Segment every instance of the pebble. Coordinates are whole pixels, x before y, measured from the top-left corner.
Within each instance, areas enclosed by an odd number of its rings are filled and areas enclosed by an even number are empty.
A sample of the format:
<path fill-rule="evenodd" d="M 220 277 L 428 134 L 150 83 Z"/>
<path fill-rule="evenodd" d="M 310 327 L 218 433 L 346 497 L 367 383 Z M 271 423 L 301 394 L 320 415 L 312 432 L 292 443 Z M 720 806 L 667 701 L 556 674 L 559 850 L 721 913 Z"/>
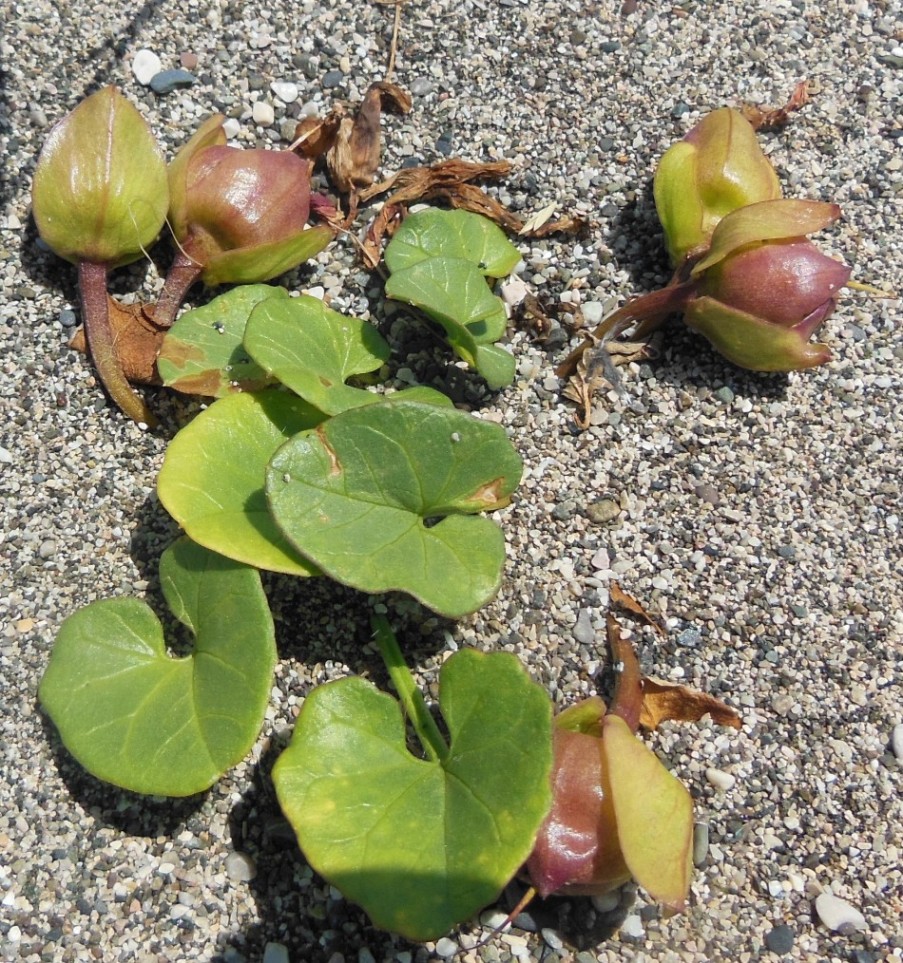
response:
<path fill-rule="evenodd" d="M 0 464 L 12 464 L 13 460 L 12 455 L 9 450 L 3 447 L 0 447 Z"/>
<path fill-rule="evenodd" d="M 694 487 L 694 492 L 699 499 L 713 506 L 720 505 L 721 497 L 717 489 L 713 486 L 709 484 L 702 484 Z"/>
<path fill-rule="evenodd" d="M 842 935 L 848 936 L 865 930 L 867 926 L 866 920 L 862 913 L 848 902 L 828 892 L 823 892 L 816 898 L 815 905 L 816 913 L 823 924 L 829 929 Z"/>
<path fill-rule="evenodd" d="M 273 93 L 285 104 L 292 104 L 298 99 L 299 91 L 297 84 L 285 81 L 273 81 L 270 86 Z"/>
<path fill-rule="evenodd" d="M 621 511 L 620 505 L 612 499 L 608 498 L 604 498 L 590 503 L 586 508 L 586 514 L 591 521 L 598 524 L 603 524 L 611 521 L 618 517 Z"/>
<path fill-rule="evenodd" d="M 162 71 L 162 63 L 157 54 L 145 47 L 137 51 L 132 61 L 132 71 L 138 83 L 144 86 L 149 86 L 153 78 Z"/>
<path fill-rule="evenodd" d="M 577 621 L 574 627 L 573 634 L 575 639 L 582 644 L 587 645 L 591 645 L 595 640 L 595 630 L 592 621 L 592 612 L 585 608 L 580 610 Z"/>
<path fill-rule="evenodd" d="M 772 952 L 780 955 L 784 955 L 790 952 L 793 948 L 795 936 L 794 930 L 789 926 L 785 924 L 781 924 L 776 926 L 766 934 L 765 941 L 767 948 Z"/>
<path fill-rule="evenodd" d="M 275 117 L 275 112 L 273 106 L 266 101 L 258 100 L 253 104 L 252 111 L 252 118 L 255 124 L 264 127 L 269 127 L 274 123 Z"/>
<path fill-rule="evenodd" d="M 601 302 L 595 301 L 588 301 L 582 304 L 582 311 L 585 322 L 591 326 L 599 325 L 604 316 L 604 306 Z"/>
<path fill-rule="evenodd" d="M 254 879 L 257 872 L 255 861 L 248 855 L 241 852 L 233 851 L 226 856 L 225 863 L 225 871 L 230 880 L 237 882 L 246 882 Z"/>
<path fill-rule="evenodd" d="M 264 949 L 262 963 L 290 963 L 289 953 L 287 947 L 283 944 L 275 942 L 267 942 Z"/>
<path fill-rule="evenodd" d="M 57 548 L 57 541 L 50 539 L 42 541 L 38 550 L 39 557 L 46 560 L 51 558 L 56 554 Z"/>
<path fill-rule="evenodd" d="M 897 724 L 892 731 L 891 740 L 891 747 L 895 758 L 899 761 L 903 761 L 903 724 Z"/>
<path fill-rule="evenodd" d="M 190 51 L 186 51 L 181 53 L 179 58 L 180 66 L 188 71 L 193 71 L 197 68 L 199 61 L 198 55 L 195 53 Z"/>
<path fill-rule="evenodd" d="M 321 83 L 326 90 L 340 86 L 344 81 L 345 77 L 341 70 L 329 70 L 323 77 Z"/>
<path fill-rule="evenodd" d="M 196 77 L 188 71 L 183 69 L 173 69 L 159 72 L 150 80 L 150 86 L 156 94 L 164 95 L 176 90 L 190 87 L 196 83 Z"/>
<path fill-rule="evenodd" d="M 66 309 L 61 310 L 59 317 L 60 324 L 64 327 L 73 327 L 76 325 L 77 319 L 76 313 L 71 309 L 66 308 Z"/>
<path fill-rule="evenodd" d="M 223 131 L 227 138 L 228 139 L 233 139 L 237 137 L 241 130 L 241 123 L 235 118 L 228 118 L 223 124 Z"/>
<path fill-rule="evenodd" d="M 632 913 L 626 916 L 620 928 L 620 935 L 630 940 L 642 940 L 645 936 L 645 931 L 641 918 L 638 914 Z"/>
<path fill-rule="evenodd" d="M 693 846 L 693 865 L 698 868 L 702 867 L 706 862 L 708 856 L 710 835 L 710 829 L 708 824 L 703 822 L 698 822 L 694 825 Z"/>
<path fill-rule="evenodd" d="M 710 767 L 705 770 L 705 777 L 710 784 L 720 791 L 728 791 L 733 787 L 736 781 L 735 777 L 729 773 L 714 767 Z"/>
<path fill-rule="evenodd" d="M 451 957 L 458 953 L 460 948 L 454 941 L 446 937 L 442 937 L 436 942 L 435 951 L 440 957 L 447 958 Z"/>

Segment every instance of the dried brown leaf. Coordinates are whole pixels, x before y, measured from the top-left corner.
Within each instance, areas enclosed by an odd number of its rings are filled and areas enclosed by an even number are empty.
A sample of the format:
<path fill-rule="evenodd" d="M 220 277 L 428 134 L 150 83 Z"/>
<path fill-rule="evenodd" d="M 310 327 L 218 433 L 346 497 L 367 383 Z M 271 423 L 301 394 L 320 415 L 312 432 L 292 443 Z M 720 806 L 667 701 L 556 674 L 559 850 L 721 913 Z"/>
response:
<path fill-rule="evenodd" d="M 134 384 L 160 385 L 161 381 L 156 370 L 156 359 L 165 333 L 164 329 L 154 323 L 152 306 L 140 303 L 125 305 L 108 296 L 109 314 L 115 353 L 124 374 L 128 381 Z M 80 327 L 70 340 L 69 346 L 83 353 L 88 353 L 84 329 Z"/>
<path fill-rule="evenodd" d="M 758 105 L 746 103 L 741 106 L 740 111 L 755 129 L 776 128 L 784 126 L 788 123 L 790 113 L 799 110 L 810 101 L 808 81 L 804 80 L 797 84 L 789 99 L 782 107 L 774 108 L 764 108 Z"/>
<path fill-rule="evenodd" d="M 516 328 L 530 332 L 533 338 L 541 342 L 547 339 L 553 327 L 553 320 L 548 314 L 539 299 L 534 295 L 528 292 L 513 312 Z"/>
<path fill-rule="evenodd" d="M 614 615 L 609 613 L 607 617 L 607 637 L 617 676 L 615 690 L 609 712 L 620 716 L 630 727 L 634 733 L 638 727 L 642 709 L 643 687 L 642 676 L 632 643 L 622 638 L 620 625 Z"/>
<path fill-rule="evenodd" d="M 638 600 L 624 591 L 616 581 L 612 581 L 609 586 L 610 600 L 616 606 L 637 616 L 653 628 L 660 636 L 665 637 L 667 633 L 659 621 L 652 616 Z"/>
<path fill-rule="evenodd" d="M 387 203 L 413 203 L 434 196 L 431 192 L 439 190 L 452 191 L 463 184 L 482 179 L 499 179 L 511 172 L 511 164 L 506 161 L 476 164 L 458 159 L 451 159 L 434 165 L 402 169 L 387 179 L 362 191 L 361 200 L 365 202 L 383 193 L 395 192 L 387 199 Z"/>
<path fill-rule="evenodd" d="M 379 266 L 382 256 L 382 245 L 384 238 L 392 236 L 404 217 L 405 209 L 403 205 L 391 204 L 386 203 L 371 222 L 361 245 L 361 251 L 364 262 L 369 269 L 374 270 Z"/>
<path fill-rule="evenodd" d="M 655 730 L 661 722 L 671 720 L 683 722 L 687 721 L 696 722 L 708 713 L 715 723 L 737 729 L 742 728 L 742 720 L 738 713 L 721 701 L 710 695 L 681 685 L 672 684 L 653 677 L 644 677 L 643 682 L 642 709 L 639 722 L 640 726 L 648 730 Z"/>
<path fill-rule="evenodd" d="M 323 118 L 315 117 L 307 117 L 302 119 L 296 127 L 291 149 L 302 156 L 314 161 L 325 155 L 334 145 L 342 119 L 347 115 L 343 108 L 336 108 Z"/>

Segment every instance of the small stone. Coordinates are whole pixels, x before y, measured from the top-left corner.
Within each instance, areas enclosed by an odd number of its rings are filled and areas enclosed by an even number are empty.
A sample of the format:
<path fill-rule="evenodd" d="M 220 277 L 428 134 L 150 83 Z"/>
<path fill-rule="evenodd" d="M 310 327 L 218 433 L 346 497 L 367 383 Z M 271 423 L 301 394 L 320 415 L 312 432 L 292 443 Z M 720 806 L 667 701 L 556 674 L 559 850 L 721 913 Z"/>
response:
<path fill-rule="evenodd" d="M 735 394 L 728 386 L 723 386 L 714 392 L 714 396 L 725 403 L 730 403 L 734 400 Z"/>
<path fill-rule="evenodd" d="M 153 78 L 161 72 L 162 68 L 162 63 L 159 57 L 151 50 L 144 48 L 137 51 L 132 62 L 132 71 L 137 81 L 144 86 L 149 86 Z"/>
<path fill-rule="evenodd" d="M 230 880 L 234 882 L 244 882 L 249 881 L 255 878 L 257 872 L 254 860 L 247 854 L 240 852 L 231 852 L 226 856 L 225 863 L 225 871 Z"/>
<path fill-rule="evenodd" d="M 846 936 L 865 930 L 867 926 L 866 920 L 860 911 L 846 901 L 828 892 L 822 892 L 815 901 L 815 910 L 820 920 L 828 929 Z"/>
<path fill-rule="evenodd" d="M 705 777 L 710 784 L 720 791 L 728 791 L 733 787 L 736 781 L 734 776 L 722 770 L 712 767 L 708 767 L 705 772 Z"/>
<path fill-rule="evenodd" d="M 255 124 L 264 127 L 268 127 L 273 124 L 275 117 L 275 112 L 273 106 L 265 101 L 258 100 L 253 104 L 252 111 L 252 118 Z"/>
<path fill-rule="evenodd" d="M 41 542 L 38 551 L 39 557 L 46 560 L 51 558 L 56 554 L 57 548 L 57 542 L 52 539 L 48 539 Z"/>
<path fill-rule="evenodd" d="M 228 139 L 233 139 L 237 137 L 241 130 L 241 125 L 236 118 L 228 118 L 223 124 L 222 128 L 224 133 Z"/>
<path fill-rule="evenodd" d="M 795 934 L 793 929 L 784 923 L 773 928 L 765 937 L 765 942 L 768 949 L 772 952 L 781 955 L 789 953 L 793 947 Z"/>
<path fill-rule="evenodd" d="M 694 648 L 699 646 L 702 641 L 701 633 L 694 627 L 690 627 L 680 632 L 676 638 L 677 644 L 685 647 Z"/>
<path fill-rule="evenodd" d="M 61 309 L 59 317 L 60 324 L 64 327 L 75 327 L 77 319 L 75 312 L 71 309 Z"/>
<path fill-rule="evenodd" d="M 8 449 L 0 447 L 0 464 L 10 464 L 14 461 L 12 455 Z"/>
<path fill-rule="evenodd" d="M 199 61 L 198 55 L 193 52 L 187 51 L 180 54 L 179 61 L 182 68 L 188 71 L 193 71 L 197 68 Z"/>
<path fill-rule="evenodd" d="M 322 86 L 327 89 L 338 87 L 344 82 L 344 75 L 341 70 L 329 70 L 323 77 L 322 82 Z"/>
<path fill-rule="evenodd" d="M 608 498 L 603 498 L 589 504 L 586 509 L 586 514 L 591 521 L 597 524 L 603 524 L 612 521 L 620 514 L 621 510 L 620 505 L 615 500 Z"/>
<path fill-rule="evenodd" d="M 430 93 L 435 89 L 433 84 L 428 78 L 417 78 L 411 83 L 410 91 L 413 96 L 424 96 Z"/>
<path fill-rule="evenodd" d="M 694 487 L 694 492 L 699 499 L 713 506 L 717 506 L 721 499 L 718 490 L 711 485 L 707 484 L 702 484 Z"/>
<path fill-rule="evenodd" d="M 595 640 L 595 630 L 592 623 L 591 611 L 585 608 L 580 610 L 573 632 L 574 639 L 584 645 L 591 645 Z"/>
<path fill-rule="evenodd" d="M 452 940 L 446 937 L 442 937 L 436 942 L 435 951 L 440 957 L 447 958 L 454 956 L 459 950 L 459 946 Z"/>
<path fill-rule="evenodd" d="M 362 947 L 358 953 L 358 963 L 376 963 L 375 959 L 371 951 L 366 947 Z"/>
<path fill-rule="evenodd" d="M 554 952 L 562 949 L 564 945 L 561 936 L 554 930 L 550 928 L 542 928 L 541 934 L 545 942 Z"/>
<path fill-rule="evenodd" d="M 590 897 L 593 906 L 597 912 L 604 915 L 613 911 L 619 906 L 620 900 L 620 893 L 616 890 L 597 896 Z"/>
<path fill-rule="evenodd" d="M 297 99 L 299 95 L 299 89 L 296 83 L 282 81 L 273 81 L 270 86 L 272 91 L 283 103 L 288 104 L 294 103 Z"/>
<path fill-rule="evenodd" d="M 891 741 L 891 745 L 894 756 L 899 761 L 903 761 L 903 723 L 895 725 L 892 732 Z"/>
<path fill-rule="evenodd" d="M 190 87 L 196 83 L 196 77 L 188 71 L 183 69 L 159 71 L 150 81 L 150 87 L 157 94 L 164 95 L 176 90 Z"/>
<path fill-rule="evenodd" d="M 641 918 L 638 914 L 630 913 L 624 920 L 620 928 L 620 933 L 621 937 L 631 940 L 642 940 L 645 936 L 645 932 Z"/>
<path fill-rule="evenodd" d="M 290 959 L 287 947 L 281 943 L 271 942 L 267 942 L 263 954 L 262 963 L 290 963 Z"/>
<path fill-rule="evenodd" d="M 604 315 L 604 306 L 601 302 L 589 301 L 582 304 L 582 311 L 585 322 L 590 326 L 594 326 L 600 323 Z"/>
<path fill-rule="evenodd" d="M 710 830 L 707 823 L 699 822 L 694 825 L 693 848 L 693 865 L 698 868 L 703 866 L 707 859 L 709 847 Z"/>

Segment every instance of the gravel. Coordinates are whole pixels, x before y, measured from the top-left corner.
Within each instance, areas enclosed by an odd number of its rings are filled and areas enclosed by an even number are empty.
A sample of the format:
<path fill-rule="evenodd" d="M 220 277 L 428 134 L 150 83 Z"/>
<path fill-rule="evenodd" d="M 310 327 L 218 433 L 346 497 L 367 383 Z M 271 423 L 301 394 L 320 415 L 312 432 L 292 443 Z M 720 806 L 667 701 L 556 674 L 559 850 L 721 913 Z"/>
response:
<path fill-rule="evenodd" d="M 454 625 L 392 598 L 392 616 L 426 685 L 450 650 L 465 646 L 514 651 L 561 708 L 593 692 L 608 661 L 601 630 L 613 577 L 666 622 L 668 639 L 637 635 L 645 672 L 708 690 L 742 711 L 742 732 L 701 724 L 663 726 L 648 742 L 691 789 L 709 840 L 686 913 L 667 919 L 634 887 L 601 901 L 574 899 L 530 907 L 538 932 L 514 930 L 470 950 L 490 929 L 476 920 L 449 935 L 467 961 L 746 961 L 761 957 L 778 920 L 791 931 L 796 960 L 903 960 L 901 756 L 901 360 L 899 301 L 851 291 L 823 330 L 835 360 L 806 373 L 763 376 L 735 369 L 679 325 L 668 325 L 655 358 L 623 368 L 624 391 L 598 397 L 590 429 L 580 434 L 552 370 L 569 345 L 548 350 L 523 330 L 509 337 L 520 373 L 514 386 L 494 397 L 378 297 L 379 280 L 362 275 L 352 243 L 342 240 L 283 281 L 292 288 L 320 286 L 334 307 L 380 323 L 401 366 L 506 427 L 526 464 L 515 503 L 499 514 L 510 550 L 505 583 L 495 602 Z M 48 126 L 101 84 L 116 83 L 141 110 L 170 155 L 211 111 L 227 113 L 235 144 L 279 147 L 299 117 L 360 94 L 386 70 L 394 8 L 344 0 L 164 7 L 134 3 L 3 4 L 0 198 L 0 675 L 0 958 L 25 961 L 138 960 L 423 961 L 440 958 L 450 943 L 415 945 L 381 932 L 306 866 L 277 807 L 268 774 L 307 693 L 317 684 L 355 672 L 381 673 L 366 640 L 367 600 L 331 584 L 267 578 L 282 653 L 263 733 L 252 754 L 202 797 L 172 801 L 141 798 L 94 781 L 71 760 L 35 701 L 37 686 L 62 619 L 92 599 L 122 595 L 158 597 L 157 559 L 177 531 L 155 500 L 154 484 L 168 437 L 198 409 L 194 402 L 158 394 L 161 433 L 141 431 L 109 407 L 86 360 L 65 346 L 78 308 L 73 269 L 45 251 L 29 218 L 31 174 Z M 891 4 L 786 0 L 666 4 L 412 0 L 403 7 L 396 80 L 417 92 L 410 115 L 385 118 L 385 172 L 451 154 L 469 160 L 510 159 L 516 169 L 496 194 L 527 215 L 551 205 L 595 222 L 587 237 L 520 240 L 523 284 L 557 312 L 583 302 L 591 316 L 668 278 L 649 182 L 662 151 L 711 108 L 743 101 L 780 104 L 803 76 L 813 81 L 814 99 L 785 129 L 762 137 L 789 195 L 839 201 L 845 218 L 818 238 L 822 249 L 851 263 L 857 281 L 901 291 L 901 59 Z M 114 275 L 116 296 L 153 296 L 165 264 L 154 250 L 156 267 L 141 262 Z M 191 65 L 192 86 L 155 94 L 144 49 L 169 70 Z M 251 883 L 226 871 L 229 854 L 243 854 L 258 873 Z M 849 906 L 839 923 L 819 908 Z"/>

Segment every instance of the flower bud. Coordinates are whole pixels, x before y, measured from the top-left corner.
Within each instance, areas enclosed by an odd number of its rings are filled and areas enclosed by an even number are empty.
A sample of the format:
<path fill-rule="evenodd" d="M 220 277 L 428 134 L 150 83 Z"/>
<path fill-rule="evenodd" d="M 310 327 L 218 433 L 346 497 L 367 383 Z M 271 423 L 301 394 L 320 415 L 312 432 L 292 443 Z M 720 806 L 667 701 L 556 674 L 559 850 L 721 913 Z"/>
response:
<path fill-rule="evenodd" d="M 832 222 L 841 214 L 837 205 L 789 200 L 755 204 L 724 217 L 714 232 L 710 252 L 692 269 L 693 297 L 685 304 L 685 323 L 706 336 L 719 352 L 736 364 L 752 370 L 787 371 L 816 366 L 830 360 L 830 351 L 824 344 L 808 344 L 809 338 L 836 307 L 837 293 L 850 277 L 849 267 L 824 255 L 803 236 Z"/>
<path fill-rule="evenodd" d="M 706 248 L 717 224 L 727 214 L 749 204 L 781 198 L 781 188 L 774 170 L 758 143 L 753 126 L 738 112 L 729 108 L 722 108 L 709 114 L 662 156 L 654 180 L 654 196 L 658 215 L 664 229 L 669 256 L 676 267 L 690 255 Z"/>
<path fill-rule="evenodd" d="M 40 236 L 56 254 L 73 263 L 86 262 L 114 267 L 136 260 L 155 240 L 163 224 L 168 204 L 166 168 L 160 149 L 139 111 L 114 87 L 108 86 L 85 99 L 52 129 L 41 152 L 35 172 L 32 191 L 34 217 Z"/>

